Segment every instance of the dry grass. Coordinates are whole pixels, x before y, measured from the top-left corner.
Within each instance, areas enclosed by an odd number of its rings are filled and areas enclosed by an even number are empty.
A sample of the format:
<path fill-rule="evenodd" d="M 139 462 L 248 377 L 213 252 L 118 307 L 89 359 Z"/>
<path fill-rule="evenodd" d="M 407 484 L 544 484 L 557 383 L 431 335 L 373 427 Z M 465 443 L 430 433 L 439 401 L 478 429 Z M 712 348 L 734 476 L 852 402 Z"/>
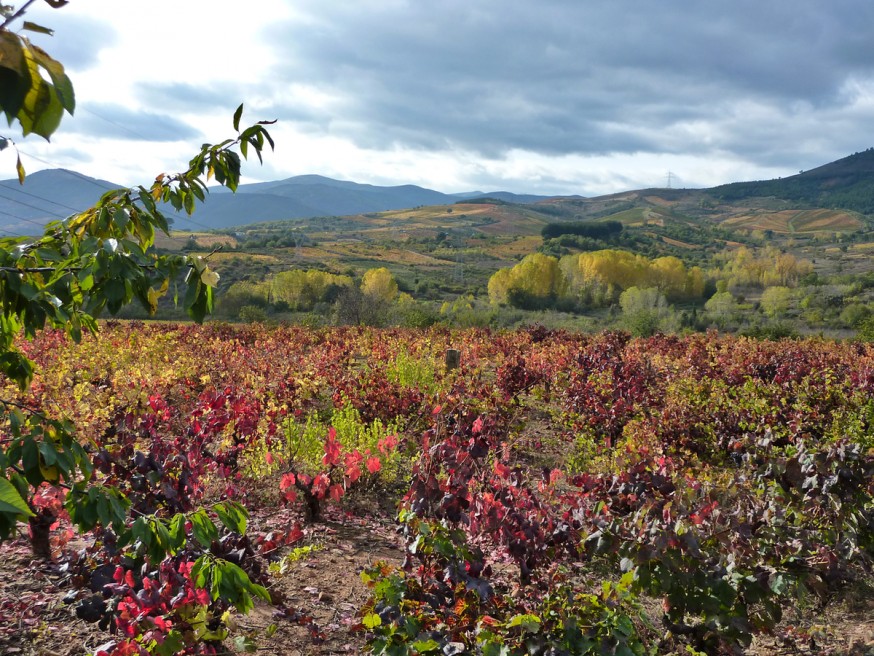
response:
<path fill-rule="evenodd" d="M 754 230 L 771 230 L 778 233 L 803 233 L 827 231 L 832 232 L 854 231 L 864 226 L 858 217 L 848 211 L 820 209 L 811 210 L 753 211 L 726 219 L 724 223 L 729 226 Z"/>

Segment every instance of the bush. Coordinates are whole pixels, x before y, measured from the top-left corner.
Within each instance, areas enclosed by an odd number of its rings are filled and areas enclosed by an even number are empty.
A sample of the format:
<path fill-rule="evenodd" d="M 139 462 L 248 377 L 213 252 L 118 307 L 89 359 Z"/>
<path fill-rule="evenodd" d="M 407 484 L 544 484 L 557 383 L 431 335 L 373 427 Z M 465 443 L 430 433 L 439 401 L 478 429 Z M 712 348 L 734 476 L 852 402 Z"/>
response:
<path fill-rule="evenodd" d="M 254 305 L 247 305 L 242 307 L 239 313 L 240 320 L 246 323 L 264 323 L 268 319 L 266 311 L 261 307 Z"/>

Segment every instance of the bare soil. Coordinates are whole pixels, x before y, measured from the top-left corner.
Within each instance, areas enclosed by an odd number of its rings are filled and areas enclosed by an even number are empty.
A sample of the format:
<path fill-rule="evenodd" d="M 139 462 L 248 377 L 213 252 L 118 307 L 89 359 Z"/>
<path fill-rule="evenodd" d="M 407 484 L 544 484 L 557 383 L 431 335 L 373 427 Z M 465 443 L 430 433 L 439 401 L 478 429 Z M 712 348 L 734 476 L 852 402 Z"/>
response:
<path fill-rule="evenodd" d="M 317 549 L 287 566 L 285 573 L 272 578 L 271 593 L 284 599 L 293 616 L 278 614 L 275 608 L 262 603 L 249 615 L 236 617 L 238 632 L 252 636 L 258 647 L 258 653 L 280 656 L 316 656 L 366 653 L 365 634 L 353 629 L 359 622 L 358 611 L 370 594 L 360 578 L 361 571 L 380 559 L 398 565 L 402 558 L 402 544 L 388 516 L 356 516 L 337 509 L 328 509 L 324 521 L 305 527 L 305 537 L 296 546 L 314 545 Z M 77 618 L 72 604 L 64 603 L 64 597 L 72 592 L 57 563 L 34 561 L 25 539 L 0 544 L 0 656 L 85 656 L 114 636 Z M 816 607 L 798 608 L 784 623 L 777 635 L 757 638 L 747 653 L 754 656 L 791 655 L 874 656 L 874 596 L 869 588 L 851 588 L 844 599 L 830 603 L 824 610 Z M 284 526 L 300 519 L 294 512 L 285 511 L 255 513 L 251 519 L 252 531 L 269 530 L 271 526 Z"/>
<path fill-rule="evenodd" d="M 360 576 L 361 570 L 380 559 L 398 565 L 402 555 L 399 538 L 388 520 L 371 517 L 355 517 L 337 510 L 327 509 L 325 521 L 305 527 L 305 538 L 294 546 L 313 545 L 316 549 L 288 566 L 285 573 L 272 578 L 271 593 L 283 598 L 292 612 L 291 618 L 277 613 L 275 608 L 262 603 L 249 615 L 236 617 L 239 632 L 249 635 L 257 642 L 259 653 L 281 656 L 347 654 L 365 653 L 364 635 L 351 629 L 359 622 L 356 613 L 369 596 Z M 0 544 L 0 656 L 84 656 L 114 638 L 111 634 L 77 618 L 72 604 L 64 603 L 65 594 L 73 593 L 57 563 L 34 561 L 25 539 Z M 252 531 L 264 528 L 269 523 L 279 526 L 299 518 L 285 511 L 264 517 L 254 514 L 251 520 Z M 301 626 L 299 618 L 311 620 Z"/>

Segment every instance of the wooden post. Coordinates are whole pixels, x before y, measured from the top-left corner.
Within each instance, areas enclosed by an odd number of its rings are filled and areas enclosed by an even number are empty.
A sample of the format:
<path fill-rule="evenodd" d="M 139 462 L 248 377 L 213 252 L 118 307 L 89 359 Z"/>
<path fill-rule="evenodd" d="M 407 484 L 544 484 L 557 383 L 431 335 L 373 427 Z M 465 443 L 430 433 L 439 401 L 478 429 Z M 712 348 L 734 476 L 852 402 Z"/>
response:
<path fill-rule="evenodd" d="M 460 350 L 454 349 L 447 349 L 445 356 L 445 364 L 447 371 L 451 370 L 456 369 L 460 366 Z"/>

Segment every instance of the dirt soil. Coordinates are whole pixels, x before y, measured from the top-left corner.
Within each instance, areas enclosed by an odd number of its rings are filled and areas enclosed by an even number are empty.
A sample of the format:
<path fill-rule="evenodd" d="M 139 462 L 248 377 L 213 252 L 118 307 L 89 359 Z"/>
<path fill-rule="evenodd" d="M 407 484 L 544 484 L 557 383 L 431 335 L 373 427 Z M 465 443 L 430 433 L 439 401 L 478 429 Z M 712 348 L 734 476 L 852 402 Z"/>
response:
<path fill-rule="evenodd" d="M 291 656 L 365 653 L 364 634 L 350 630 L 357 623 L 356 612 L 368 597 L 368 591 L 360 578 L 360 571 L 379 559 L 398 565 L 402 558 L 401 542 L 389 521 L 372 517 L 357 517 L 329 509 L 323 522 L 305 527 L 305 537 L 296 546 L 314 545 L 316 549 L 288 566 L 285 573 L 272 578 L 271 591 L 284 597 L 294 617 L 283 617 L 267 604 L 259 604 L 251 614 L 237 617 L 238 632 L 250 635 L 258 645 L 258 653 Z M 64 596 L 72 592 L 56 563 L 34 562 L 27 541 L 19 540 L 0 544 L 0 656 L 85 656 L 113 638 L 111 634 L 77 618 L 72 605 L 64 603 Z M 265 517 L 251 516 L 250 529 L 259 530 L 259 524 L 285 525 L 297 519 L 284 511 Z M 302 626 L 297 618 L 309 618 L 311 623 Z"/>
<path fill-rule="evenodd" d="M 401 541 L 387 517 L 356 516 L 329 508 L 324 521 L 305 527 L 305 537 L 296 546 L 314 545 L 317 549 L 287 566 L 285 573 L 272 578 L 271 592 L 283 596 L 294 616 L 282 616 L 272 607 L 261 603 L 250 615 L 237 617 L 238 632 L 252 636 L 258 647 L 258 653 L 280 656 L 305 656 L 366 653 L 364 635 L 351 629 L 358 623 L 357 612 L 369 594 L 359 575 L 364 568 L 381 559 L 398 565 L 402 558 Z M 112 635 L 76 618 L 72 604 L 64 604 L 64 597 L 72 592 L 56 564 L 33 561 L 27 542 L 21 540 L 0 544 L 0 656 L 83 656 L 112 639 Z M 874 656 L 874 596 L 861 590 L 841 602 L 830 604 L 824 612 L 811 608 L 799 610 L 797 616 L 783 621 L 796 627 L 794 640 L 783 636 L 758 637 L 747 653 L 755 656 L 790 655 Z M 250 525 L 253 532 L 284 525 L 300 519 L 289 510 L 252 515 Z"/>

